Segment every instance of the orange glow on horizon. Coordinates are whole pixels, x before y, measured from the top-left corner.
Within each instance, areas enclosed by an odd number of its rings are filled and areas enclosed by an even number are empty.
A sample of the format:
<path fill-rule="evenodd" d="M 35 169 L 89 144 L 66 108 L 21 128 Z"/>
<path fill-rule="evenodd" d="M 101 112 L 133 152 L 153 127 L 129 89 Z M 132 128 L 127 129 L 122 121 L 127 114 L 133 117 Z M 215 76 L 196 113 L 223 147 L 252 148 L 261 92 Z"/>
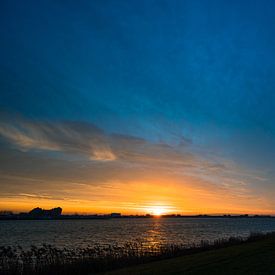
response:
<path fill-rule="evenodd" d="M 152 209 L 151 210 L 153 215 L 156 216 L 160 216 L 166 214 L 167 214 L 167 210 L 163 207 L 158 207 L 158 206 Z"/>
<path fill-rule="evenodd" d="M 191 215 L 200 214 L 275 214 L 270 205 L 255 205 L 255 200 L 250 198 L 237 196 L 225 189 L 211 188 L 211 186 L 200 182 L 194 178 L 176 179 L 166 178 L 158 179 L 154 174 L 154 178 L 150 178 L 140 181 L 118 182 L 114 181 L 107 184 L 97 185 L 71 185 L 71 189 L 67 189 L 55 199 L 55 194 L 39 195 L 22 193 L 17 196 L 11 197 L 1 198 L 0 205 L 0 210 L 10 210 L 16 212 L 27 212 L 36 207 L 48 209 L 60 206 L 65 214 L 108 214 L 114 212 L 118 212 L 124 215 L 141 215 L 150 214 L 158 217 L 162 215 L 173 214 Z M 59 182 L 55 182 L 57 186 Z"/>

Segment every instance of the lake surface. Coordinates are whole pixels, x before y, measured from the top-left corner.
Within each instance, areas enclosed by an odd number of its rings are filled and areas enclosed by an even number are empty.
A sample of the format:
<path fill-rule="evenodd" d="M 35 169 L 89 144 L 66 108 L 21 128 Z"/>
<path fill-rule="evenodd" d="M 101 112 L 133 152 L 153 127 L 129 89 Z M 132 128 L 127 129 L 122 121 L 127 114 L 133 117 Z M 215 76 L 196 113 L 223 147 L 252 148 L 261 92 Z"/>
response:
<path fill-rule="evenodd" d="M 127 218 L 123 219 L 93 220 L 40 220 L 26 221 L 22 220 L 14 221 L 0 221 L 0 245 L 8 245 L 12 246 L 17 245 L 28 248 L 32 245 L 40 246 L 44 243 L 53 245 L 62 248 L 66 247 L 71 248 L 81 248 L 96 245 L 105 246 L 111 244 L 117 244 L 122 245 L 128 242 L 141 242 L 146 246 L 172 244 L 181 244 L 186 245 L 194 243 L 198 243 L 202 240 L 213 240 L 221 238 L 227 238 L 231 236 L 239 236 L 246 237 L 252 232 L 266 232 L 275 231 L 275 218 L 148 218 L 130 219 Z"/>

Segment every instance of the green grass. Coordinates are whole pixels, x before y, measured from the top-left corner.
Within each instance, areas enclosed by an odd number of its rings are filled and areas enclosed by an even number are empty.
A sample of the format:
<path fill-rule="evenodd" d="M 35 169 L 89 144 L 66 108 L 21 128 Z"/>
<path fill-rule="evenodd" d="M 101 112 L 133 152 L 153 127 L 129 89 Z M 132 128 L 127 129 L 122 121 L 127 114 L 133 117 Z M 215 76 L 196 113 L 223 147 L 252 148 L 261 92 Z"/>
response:
<path fill-rule="evenodd" d="M 253 242 L 230 246 L 230 247 L 207 251 L 185 256 L 138 265 L 105 273 L 109 275 L 127 275 L 125 274 L 138 275 L 171 274 L 228 274 L 232 275 L 239 274 L 244 274 L 248 275 L 253 274 L 275 274 L 275 236 L 274 234 L 263 239 Z"/>

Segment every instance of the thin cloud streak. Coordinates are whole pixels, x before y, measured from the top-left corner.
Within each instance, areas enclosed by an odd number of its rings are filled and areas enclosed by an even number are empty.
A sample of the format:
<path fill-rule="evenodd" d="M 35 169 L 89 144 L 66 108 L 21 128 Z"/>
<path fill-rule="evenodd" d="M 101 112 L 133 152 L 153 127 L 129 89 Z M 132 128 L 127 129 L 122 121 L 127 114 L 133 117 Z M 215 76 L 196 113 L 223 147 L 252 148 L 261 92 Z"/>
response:
<path fill-rule="evenodd" d="M 275 206 L 262 197 L 252 192 L 251 185 L 259 177 L 235 165 L 227 160 L 219 159 L 219 162 L 208 159 L 192 151 L 191 142 L 180 143 L 173 146 L 163 143 L 153 143 L 142 138 L 105 132 L 92 124 L 80 122 L 40 122 L 17 117 L 16 119 L 1 119 L 0 124 L 0 133 L 3 141 L 7 146 L 0 148 L 1 152 L 0 160 L 1 168 L 0 177 L 2 189 L 2 198 L 17 198 L 24 201 L 33 200 L 42 202 L 59 200 L 70 208 L 76 207 L 81 202 L 86 202 L 88 212 L 97 205 L 96 209 L 101 211 L 111 205 L 116 205 L 116 209 L 125 207 L 129 211 L 141 211 L 145 205 L 149 205 L 156 201 L 164 202 L 173 209 L 198 212 L 201 206 L 194 206 L 199 197 L 205 205 L 209 205 L 209 211 L 221 202 L 221 198 L 227 198 L 228 207 L 235 205 L 251 205 L 252 200 L 256 205 L 266 204 L 271 208 Z M 135 207 L 130 205 L 137 200 Z"/>

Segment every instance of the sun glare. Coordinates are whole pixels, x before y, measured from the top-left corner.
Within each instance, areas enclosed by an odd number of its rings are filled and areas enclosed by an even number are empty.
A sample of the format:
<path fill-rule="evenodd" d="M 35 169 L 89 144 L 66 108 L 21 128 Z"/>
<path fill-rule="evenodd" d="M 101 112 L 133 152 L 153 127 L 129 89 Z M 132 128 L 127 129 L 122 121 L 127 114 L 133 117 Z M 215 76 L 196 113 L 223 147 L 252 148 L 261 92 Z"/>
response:
<path fill-rule="evenodd" d="M 153 207 L 150 209 L 152 214 L 155 216 L 159 216 L 163 215 L 167 213 L 167 209 L 163 207 L 159 206 L 154 206 L 156 207 Z"/>

